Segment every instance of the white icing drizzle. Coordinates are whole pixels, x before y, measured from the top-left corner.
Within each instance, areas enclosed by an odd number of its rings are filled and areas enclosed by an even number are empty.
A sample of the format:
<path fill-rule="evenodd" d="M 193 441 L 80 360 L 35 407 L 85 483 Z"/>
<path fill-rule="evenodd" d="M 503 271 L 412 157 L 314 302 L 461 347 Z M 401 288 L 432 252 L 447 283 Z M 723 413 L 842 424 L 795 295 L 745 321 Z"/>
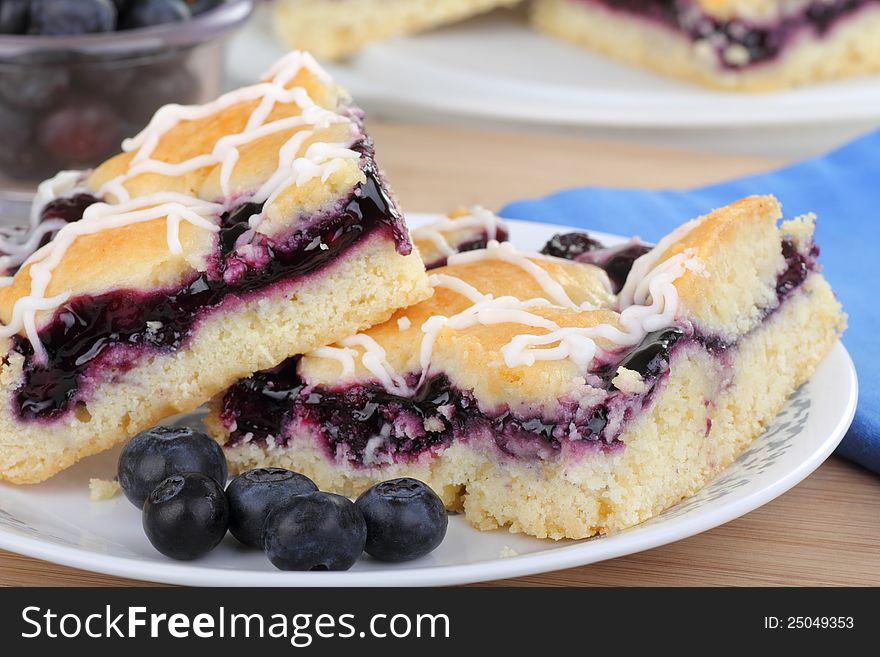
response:
<path fill-rule="evenodd" d="M 410 318 L 403 316 L 397 319 L 397 323 L 399 331 L 403 332 L 409 330 L 412 324 Z"/>
<path fill-rule="evenodd" d="M 401 395 L 418 388 L 428 376 L 437 339 L 444 328 L 459 331 L 478 325 L 513 323 L 547 330 L 544 334 L 517 334 L 499 350 L 507 367 L 531 366 L 540 361 L 570 360 L 581 371 L 586 373 L 601 349 L 597 341 L 602 340 L 611 344 L 613 350 L 638 345 L 649 333 L 673 326 L 679 309 L 679 296 L 674 282 L 687 271 L 705 273 L 704 265 L 690 248 L 660 263 L 654 258 L 642 277 L 632 280 L 631 302 L 622 305 L 617 324 L 605 323 L 590 327 L 561 327 L 555 322 L 529 311 L 530 308 L 552 306 L 549 300 L 540 298 L 523 301 L 510 296 L 494 298 L 451 274 L 432 274 L 428 279 L 432 286 L 450 289 L 471 301 L 472 305 L 453 316 L 433 315 L 421 325 L 423 335 L 419 348 L 420 381 L 413 390 L 409 388 L 387 360 L 385 350 L 369 336 L 359 334 L 341 342 L 345 346 L 359 345 L 367 349 L 361 358 L 364 365 L 389 392 Z M 458 262 L 470 262 L 481 259 L 479 250 L 455 256 Z M 665 250 L 670 241 L 662 241 L 656 248 Z M 541 285 L 550 297 L 554 287 Z M 534 276 L 530 266 L 522 268 Z M 310 355 L 319 356 L 323 355 L 317 351 Z"/>
<path fill-rule="evenodd" d="M 340 376 L 344 378 L 355 373 L 355 358 L 358 354 L 357 350 L 345 347 L 342 348 L 329 346 L 323 346 L 312 351 L 310 355 L 316 357 L 334 360 L 340 363 L 342 367 Z"/>
<path fill-rule="evenodd" d="M 83 172 L 63 172 L 40 186 L 32 208 L 30 233 L 26 240 L 0 244 L 9 255 L 0 259 L 0 268 L 30 263 L 31 288 L 28 295 L 16 300 L 9 325 L 0 326 L 0 336 L 9 337 L 24 329 L 33 346 L 36 361 L 45 363 L 46 353 L 38 338 L 36 312 L 54 310 L 69 297 L 69 292 L 45 298 L 53 271 L 76 237 L 166 216 L 166 236 L 169 250 L 177 255 L 183 252 L 178 229 L 183 221 L 212 232 L 219 231 L 217 219 L 226 207 L 183 194 L 159 192 L 132 199 L 124 182 L 146 171 L 175 177 L 208 166 L 220 165 L 220 186 L 225 198 L 231 197 L 231 178 L 242 145 L 274 133 L 308 126 L 312 129 L 297 129 L 278 151 L 278 169 L 250 198 L 236 198 L 236 203 L 265 201 L 267 206 L 292 185 L 301 185 L 316 177 L 324 181 L 346 161 L 359 159 L 362 155 L 348 147 L 357 136 L 358 126 L 344 115 L 318 106 L 303 87 L 285 88 L 302 69 L 307 69 L 326 85 L 332 81 L 309 54 L 294 51 L 277 62 L 263 77 L 260 83 L 224 94 L 213 102 L 198 106 L 168 105 L 158 110 L 146 128 L 136 136 L 123 142 L 123 150 L 134 153 L 126 172 L 105 183 L 97 193 L 101 196 L 113 195 L 117 204 L 96 203 L 86 209 L 82 220 L 61 226 L 56 222 L 39 222 L 40 214 L 46 203 L 62 194 L 73 193 L 84 178 Z M 163 136 L 180 123 L 208 117 L 235 105 L 259 99 L 243 131 L 219 138 L 210 153 L 201 154 L 179 163 L 167 163 L 151 157 Z M 297 156 L 305 142 L 335 122 L 350 126 L 344 143 L 312 143 L 301 158 Z M 277 103 L 296 103 L 300 109 L 299 115 L 265 123 Z M 46 233 L 61 228 L 49 244 L 24 260 Z M 252 230 L 260 223 L 261 216 L 253 216 L 249 221 Z M 0 286 L 11 284 L 12 278 L 0 278 Z"/>
<path fill-rule="evenodd" d="M 474 228 L 481 228 L 486 234 L 488 240 L 496 240 L 498 233 L 498 228 L 504 226 L 504 222 L 492 212 L 481 206 L 477 205 L 468 209 L 468 214 L 454 218 L 450 217 L 443 217 L 435 221 L 412 230 L 411 234 L 413 241 L 428 241 L 434 244 L 445 257 L 455 254 L 457 250 L 448 242 L 448 235 L 454 232 Z"/>
<path fill-rule="evenodd" d="M 473 286 L 459 278 L 448 274 L 431 274 L 428 278 L 429 284 L 433 287 L 443 287 L 451 290 L 467 298 L 474 303 L 478 303 L 489 297 L 478 290 Z"/>
<path fill-rule="evenodd" d="M 365 368 L 378 379 L 386 390 L 391 393 L 402 396 L 411 396 L 413 392 L 404 379 L 394 369 L 388 361 L 385 349 L 372 338 L 364 334 L 356 334 L 339 342 L 344 347 L 353 347 L 358 346 L 365 349 L 360 359 Z"/>
<path fill-rule="evenodd" d="M 664 237 L 649 251 L 635 260 L 625 282 L 618 296 L 621 309 L 636 303 L 635 288 L 645 280 L 650 272 L 655 268 L 659 260 L 674 243 L 682 239 L 702 222 L 703 217 L 699 217 L 683 224 Z"/>
<path fill-rule="evenodd" d="M 40 222 L 42 212 L 48 203 L 59 197 L 87 191 L 82 185 L 86 176 L 86 171 L 60 171 L 56 176 L 40 183 L 31 205 L 28 227 L 14 226 L 0 226 L 0 254 L 0 272 L 20 266 L 37 248 L 44 237 L 61 229 L 66 223 L 62 218 Z M 5 287 L 12 283 L 13 277 L 0 277 L 0 287 Z"/>
<path fill-rule="evenodd" d="M 637 345 L 651 332 L 667 328 L 674 322 L 679 306 L 679 298 L 674 282 L 687 270 L 701 271 L 702 263 L 694 257 L 689 249 L 665 261 L 649 273 L 637 286 L 638 304 L 627 306 L 619 315 L 620 328 L 611 324 L 600 324 L 589 328 L 573 327 L 560 328 L 543 335 L 524 334 L 515 336 L 501 351 L 507 367 L 530 366 L 539 360 L 550 360 L 571 359 L 581 371 L 587 371 L 599 350 L 596 339 L 604 339 L 617 348 Z"/>
<path fill-rule="evenodd" d="M 430 317 L 422 326 L 423 338 L 420 349 L 421 380 L 425 379 L 430 368 L 434 345 L 443 329 L 448 328 L 458 331 L 479 325 L 514 323 L 552 331 L 559 328 L 557 324 L 539 315 L 527 311 L 528 307 L 551 305 L 544 299 L 534 299 L 523 301 L 511 296 L 493 298 L 487 295 L 483 300 L 450 317 L 439 315 Z"/>
<path fill-rule="evenodd" d="M 31 205 L 30 218 L 30 227 L 34 227 L 39 223 L 42 211 L 48 203 L 62 196 L 69 196 L 79 192 L 88 192 L 84 185 L 89 172 L 77 170 L 65 170 L 59 172 L 55 176 L 40 183 Z"/>
<path fill-rule="evenodd" d="M 314 177 L 325 179 L 340 167 L 340 159 L 357 159 L 361 154 L 347 148 L 351 141 L 335 144 L 312 144 L 304 157 L 295 158 L 303 142 L 314 135 L 316 130 L 324 129 L 334 123 L 347 123 L 354 129 L 354 125 L 347 117 L 317 105 L 303 87 L 285 88 L 302 69 L 306 69 L 327 85 L 331 80 L 310 55 L 294 51 L 278 61 L 263 77 L 261 83 L 229 92 L 209 103 L 199 106 L 168 105 L 160 108 L 141 133 L 123 142 L 123 151 L 134 153 L 127 171 L 105 183 L 99 193 L 114 195 L 119 202 L 129 199 L 130 195 L 124 184 L 127 180 L 144 173 L 178 176 L 206 167 L 220 165 L 220 187 L 224 197 L 232 196 L 231 177 L 240 156 L 239 147 L 268 135 L 309 125 L 312 130 L 298 130 L 280 149 L 277 171 L 249 200 L 255 202 L 271 201 L 292 184 L 300 185 Z M 211 153 L 201 154 L 179 163 L 170 164 L 151 157 L 164 135 L 182 122 L 203 119 L 236 105 L 260 99 L 250 115 L 243 130 L 239 133 L 224 136 L 217 140 Z M 296 103 L 301 114 L 265 123 L 277 103 Z"/>
<path fill-rule="evenodd" d="M 501 243 L 493 240 L 488 243 L 487 248 L 451 255 L 448 260 L 449 265 L 470 263 L 485 260 L 500 260 L 516 266 L 529 273 L 553 302 L 561 307 L 573 310 L 583 310 L 596 309 L 593 305 L 588 302 L 578 305 L 571 299 L 560 284 L 545 270 L 534 262 L 533 259 L 542 259 L 539 254 L 526 254 L 520 251 L 509 242 Z"/>

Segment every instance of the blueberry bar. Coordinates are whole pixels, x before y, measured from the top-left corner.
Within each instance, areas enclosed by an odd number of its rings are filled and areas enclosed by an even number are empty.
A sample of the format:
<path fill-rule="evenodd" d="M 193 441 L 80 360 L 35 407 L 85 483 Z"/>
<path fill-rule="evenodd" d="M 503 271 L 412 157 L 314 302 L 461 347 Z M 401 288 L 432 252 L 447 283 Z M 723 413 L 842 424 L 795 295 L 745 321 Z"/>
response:
<path fill-rule="evenodd" d="M 767 91 L 829 79 L 880 72 L 880 2 L 876 0 L 535 0 L 532 7 L 532 21 L 538 29 L 615 58 L 665 74 L 719 89 L 753 91 Z"/>
<path fill-rule="evenodd" d="M 522 252 L 508 243 L 489 241 L 486 248 L 448 255 L 445 264 L 429 271 L 433 297 L 396 312 L 389 321 L 241 380 L 212 402 L 207 422 L 234 470 L 275 464 L 306 473 L 322 488 L 353 496 L 378 481 L 399 476 L 419 477 L 440 494 L 449 509 L 459 511 L 480 530 L 502 527 L 544 538 L 580 538 L 619 530 L 639 523 L 692 494 L 735 459 L 775 417 L 788 397 L 808 378 L 844 330 L 845 316 L 819 269 L 811 216 L 781 222 L 781 207 L 772 196 L 747 198 L 685 224 L 651 248 L 635 240 L 607 248 L 583 233 L 555 236 L 540 253 Z"/>
<path fill-rule="evenodd" d="M 500 7 L 509 7 L 519 4 L 522 0 L 277 0 L 273 7 L 273 27 L 279 39 L 289 47 L 308 50 L 320 58 L 339 59 L 352 55 L 369 43 L 427 30 L 458 21 Z"/>
<path fill-rule="evenodd" d="M 41 186 L 34 203 L 30 231 L 6 232 L 2 237 L 0 312 L 3 357 L 0 371 L 0 478 L 18 483 L 39 482 L 87 455 L 102 451 L 174 413 L 191 411 L 243 377 L 386 320 L 395 309 L 416 303 L 430 294 L 423 264 L 413 249 L 404 220 L 375 162 L 372 143 L 363 128 L 363 114 L 309 55 L 293 52 L 278 62 L 257 84 L 230 92 L 205 106 L 163 106 L 141 133 L 123 143 L 123 151 L 91 172 L 64 172 Z"/>

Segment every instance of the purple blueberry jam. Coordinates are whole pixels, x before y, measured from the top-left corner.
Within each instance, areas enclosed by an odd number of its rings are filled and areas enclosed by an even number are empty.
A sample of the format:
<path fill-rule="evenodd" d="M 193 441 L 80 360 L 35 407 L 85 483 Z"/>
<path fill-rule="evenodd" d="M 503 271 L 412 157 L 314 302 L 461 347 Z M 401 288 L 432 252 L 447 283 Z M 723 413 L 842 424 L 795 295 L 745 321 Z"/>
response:
<path fill-rule="evenodd" d="M 592 262 L 605 270 L 608 275 L 616 294 L 623 287 L 635 261 L 640 257 L 649 251 L 651 247 L 643 244 L 634 244 L 623 249 L 614 251 L 610 256 L 599 261 Z M 580 260 L 585 261 L 589 262 L 589 260 Z"/>
<path fill-rule="evenodd" d="M 572 232 L 563 234 L 557 234 L 541 248 L 541 253 L 553 256 L 595 265 L 605 270 L 612 284 L 613 289 L 616 294 L 623 286 L 635 260 L 649 251 L 651 247 L 647 245 L 635 242 L 623 248 L 608 248 L 585 232 Z"/>
<path fill-rule="evenodd" d="M 776 287 L 777 297 L 780 302 L 789 294 L 803 283 L 811 271 L 815 270 L 817 265 L 816 260 L 819 254 L 819 247 L 812 243 L 806 254 L 799 251 L 794 243 L 788 239 L 782 242 L 782 253 L 786 262 L 786 267 L 777 279 Z"/>
<path fill-rule="evenodd" d="M 489 234 L 484 230 L 479 236 L 452 246 L 456 252 L 461 253 L 486 248 L 489 241 Z M 494 239 L 499 242 L 506 242 L 509 238 L 508 232 L 500 226 L 497 226 Z M 447 257 L 442 257 L 424 265 L 428 270 L 447 265 Z"/>
<path fill-rule="evenodd" d="M 794 13 L 786 15 L 771 23 L 752 22 L 737 18 L 721 19 L 706 14 L 688 0 L 579 0 L 600 4 L 614 10 L 639 15 L 667 26 L 685 34 L 693 41 L 703 41 L 713 45 L 720 67 L 730 70 L 737 70 L 776 59 L 798 34 L 806 30 L 819 37 L 825 36 L 836 25 L 869 5 L 877 4 L 878 0 L 816 0 Z M 729 56 L 731 46 L 742 49 L 746 56 Z"/>
<path fill-rule="evenodd" d="M 576 402 L 563 402 L 556 418 L 520 414 L 506 408 L 490 413 L 481 410 L 471 392 L 456 388 L 444 374 L 430 377 L 411 398 L 393 395 L 377 384 L 355 385 L 333 389 L 308 385 L 297 375 L 298 358 L 290 359 L 276 368 L 258 373 L 233 385 L 224 396 L 221 419 L 230 430 L 229 448 L 248 442 L 265 445 L 269 437 L 284 445 L 290 423 L 310 427 L 322 438 L 327 455 L 361 465 L 369 461 L 409 460 L 457 441 L 489 436 L 500 451 L 511 456 L 549 458 L 567 442 L 592 444 L 603 449 L 616 448 L 626 420 L 651 402 L 655 385 L 668 375 L 670 354 L 684 332 L 672 329 L 651 334 L 636 348 L 619 353 L 598 375 L 598 385 L 609 392 L 602 403 L 585 409 Z M 616 390 L 611 381 L 620 365 L 639 372 L 652 388 L 643 395 L 628 395 Z M 417 376 L 411 374 L 409 384 L 416 384 Z M 370 443 L 379 436 L 379 448 Z"/>
<path fill-rule="evenodd" d="M 574 260 L 586 253 L 604 248 L 602 244 L 584 232 L 572 232 L 568 233 L 562 233 L 554 235 L 544 246 L 539 253 L 556 257 Z"/>
<path fill-rule="evenodd" d="M 307 228 L 276 242 L 261 235 L 244 249 L 235 247 L 247 226 L 247 220 L 260 206 L 245 206 L 223 216 L 215 265 L 177 289 L 152 292 L 120 290 L 97 296 L 82 295 L 69 300 L 57 311 L 53 320 L 39 335 L 48 355 L 48 364 L 44 366 L 35 363 L 31 343 L 19 335 L 14 340 L 13 349 L 24 356 L 23 381 L 15 393 L 15 407 L 22 420 L 55 419 L 64 415 L 84 396 L 84 380 L 90 380 L 95 369 L 103 365 L 123 370 L 130 369 L 142 353 L 172 352 L 185 345 L 198 321 L 223 303 L 236 301 L 280 283 L 312 274 L 334 260 L 366 235 L 377 229 L 390 231 L 401 254 L 411 251 L 401 216 L 378 181 L 376 172 L 368 164 L 366 181 L 342 207 L 339 212 L 318 221 L 308 222 Z"/>
<path fill-rule="evenodd" d="M 668 371 L 669 355 L 675 345 L 684 335 L 683 329 L 674 327 L 648 334 L 638 347 L 630 351 L 622 358 L 617 359 L 594 372 L 605 382 L 607 387 L 614 387 L 611 381 L 616 375 L 618 368 L 622 367 L 639 373 L 646 380 L 656 379 Z"/>
<path fill-rule="evenodd" d="M 73 223 L 81 219 L 87 207 L 95 203 L 99 202 L 100 199 L 88 193 L 79 193 L 66 197 L 61 197 L 53 200 L 46 204 L 41 213 L 41 221 L 56 219 L 61 219 L 68 223 Z"/>

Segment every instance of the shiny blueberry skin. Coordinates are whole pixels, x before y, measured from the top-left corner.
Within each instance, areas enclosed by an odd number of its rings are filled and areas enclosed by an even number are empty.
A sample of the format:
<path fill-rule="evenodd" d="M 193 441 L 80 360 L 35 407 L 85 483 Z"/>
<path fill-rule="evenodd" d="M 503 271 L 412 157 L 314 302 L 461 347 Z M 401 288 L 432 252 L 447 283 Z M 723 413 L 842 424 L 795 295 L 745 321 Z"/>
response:
<path fill-rule="evenodd" d="M 278 505 L 297 495 L 315 492 L 319 489 L 312 480 L 301 474 L 280 468 L 257 468 L 240 474 L 231 481 L 226 491 L 230 507 L 230 531 L 235 538 L 244 544 L 258 549 L 262 548 L 262 529 L 268 515 Z"/>
<path fill-rule="evenodd" d="M 125 447 L 120 455 L 118 467 L 118 480 L 127 498 L 140 509 L 153 489 L 168 477 L 185 472 L 200 473 L 213 479 L 223 486 L 227 478 L 227 463 L 221 447 L 205 434 L 187 427 L 168 427 L 160 426 L 138 434 Z"/>
<path fill-rule="evenodd" d="M 161 482 L 150 494 L 144 506 L 142 519 L 144 531 L 152 545 L 165 556 L 180 560 L 192 560 L 204 555 L 216 547 L 226 534 L 229 522 L 229 506 L 223 490 L 214 479 L 198 473 L 182 473 L 170 477 Z"/>
<path fill-rule="evenodd" d="M 144 28 L 164 24 L 188 20 L 192 17 L 189 8 L 183 0 L 140 0 L 129 5 L 119 18 L 119 26 L 121 30 Z"/>
<path fill-rule="evenodd" d="M 263 548 L 270 561 L 279 569 L 304 571 L 321 570 L 347 570 L 354 564 L 363 552 L 367 534 L 366 524 L 360 511 L 348 498 L 325 492 L 314 492 L 294 497 L 273 509 L 266 520 L 263 531 Z"/>
<path fill-rule="evenodd" d="M 116 28 L 117 16 L 116 6 L 109 0 L 31 0 L 29 16 L 29 33 L 39 35 L 71 35 L 106 32 L 111 32 Z"/>
<path fill-rule="evenodd" d="M 426 555 L 440 545 L 446 534 L 448 523 L 448 516 L 442 501 L 432 489 L 422 482 L 411 478 L 401 478 L 380 483 L 365 491 L 355 502 L 363 515 L 367 526 L 367 541 L 364 550 L 376 559 L 391 562 L 409 561 Z"/>
<path fill-rule="evenodd" d="M 29 0 L 0 0 L 0 34 L 22 34 L 26 33 L 28 18 Z"/>

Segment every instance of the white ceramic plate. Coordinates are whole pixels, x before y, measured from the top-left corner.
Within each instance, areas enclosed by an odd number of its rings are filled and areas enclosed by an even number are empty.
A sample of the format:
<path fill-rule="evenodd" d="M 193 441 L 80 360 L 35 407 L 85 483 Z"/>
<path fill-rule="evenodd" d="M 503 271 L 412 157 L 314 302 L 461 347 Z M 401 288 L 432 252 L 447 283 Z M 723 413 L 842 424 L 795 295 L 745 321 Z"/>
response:
<path fill-rule="evenodd" d="M 168 583 L 221 586 L 271 586 L 442 585 L 507 578 L 579 566 L 655 547 L 702 532 L 749 512 L 785 492 L 810 474 L 836 447 L 852 420 L 857 396 L 857 383 L 853 365 L 844 347 L 838 343 L 810 381 L 795 394 L 770 428 L 736 461 L 702 491 L 642 525 L 611 536 L 582 541 L 545 541 L 501 531 L 481 532 L 470 527 L 461 517 L 451 517 L 447 538 L 433 554 L 414 562 L 388 566 L 363 557 L 350 572 L 279 572 L 258 552 L 244 550 L 230 535 L 210 556 L 192 563 L 175 562 L 155 552 L 143 534 L 139 512 L 123 497 L 101 502 L 89 502 L 88 483 L 90 477 L 113 478 L 118 450 L 89 458 L 43 484 L 23 488 L 0 483 L 0 548 L 61 564 L 107 574 Z M 533 248 L 566 227 L 511 220 L 513 242 L 524 248 Z M 422 215 L 409 217 L 412 226 L 433 217 Z M 610 244 L 621 239 L 596 233 Z M 179 421 L 198 422 L 197 414 Z"/>
<path fill-rule="evenodd" d="M 717 127 L 775 126 L 880 120 L 880 76 L 830 82 L 772 94 L 735 94 L 713 91 L 661 76 L 592 53 L 533 31 L 519 12 L 500 11 L 423 34 L 370 45 L 346 64 L 328 67 L 362 105 L 375 112 L 396 118 L 412 117 L 413 111 L 553 124 L 613 127 L 654 127 L 691 129 Z M 235 84 L 247 84 L 284 52 L 271 33 L 265 11 L 234 40 L 228 63 Z"/>

